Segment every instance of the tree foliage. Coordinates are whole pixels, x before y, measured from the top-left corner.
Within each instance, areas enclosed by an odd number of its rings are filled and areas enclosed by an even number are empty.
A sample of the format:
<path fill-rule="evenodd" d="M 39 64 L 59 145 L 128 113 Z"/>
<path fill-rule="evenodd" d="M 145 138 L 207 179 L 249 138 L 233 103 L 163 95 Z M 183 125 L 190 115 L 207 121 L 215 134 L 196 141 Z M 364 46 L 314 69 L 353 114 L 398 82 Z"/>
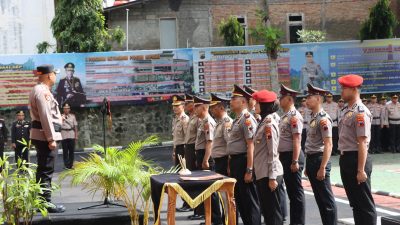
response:
<path fill-rule="evenodd" d="M 299 41 L 304 42 L 302 43 L 317 42 L 322 42 L 326 40 L 326 32 L 317 30 L 309 30 L 303 29 L 296 32 L 299 36 Z"/>
<path fill-rule="evenodd" d="M 390 7 L 390 0 L 379 0 L 374 7 L 371 7 L 369 17 L 362 25 L 360 32 L 360 37 L 361 41 L 365 40 L 374 39 L 380 39 L 393 38 L 393 31 L 398 24 L 396 17 Z"/>
<path fill-rule="evenodd" d="M 56 6 L 56 12 L 51 24 L 54 36 L 57 40 L 57 52 L 90 52 L 107 51 L 111 49 L 112 43 L 114 41 L 121 45 L 125 37 L 124 32 L 118 27 L 113 30 L 105 29 L 105 18 L 103 14 L 102 1 L 100 0 L 58 0 Z"/>
<path fill-rule="evenodd" d="M 49 43 L 45 41 L 42 42 L 37 44 L 36 46 L 38 53 L 39 54 L 48 53 L 49 49 L 53 47 L 54 46 Z"/>
<path fill-rule="evenodd" d="M 244 34 L 245 34 L 244 28 L 241 25 L 235 16 L 228 16 L 230 17 L 226 20 L 222 20 L 219 25 L 219 35 L 223 37 L 226 46 L 241 46 L 245 44 Z"/>

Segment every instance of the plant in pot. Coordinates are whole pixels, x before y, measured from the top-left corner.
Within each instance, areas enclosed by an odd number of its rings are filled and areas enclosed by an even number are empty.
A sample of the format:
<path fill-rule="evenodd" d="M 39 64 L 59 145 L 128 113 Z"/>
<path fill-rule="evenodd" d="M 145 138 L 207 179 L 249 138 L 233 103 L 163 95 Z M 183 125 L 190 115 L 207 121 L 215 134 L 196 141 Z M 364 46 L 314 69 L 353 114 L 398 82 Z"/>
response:
<path fill-rule="evenodd" d="M 76 163 L 74 169 L 65 171 L 60 176 L 61 180 L 71 176 L 71 185 L 76 186 L 81 186 L 88 191 L 93 194 L 97 192 L 101 192 L 104 198 L 108 194 L 111 198 L 121 200 L 127 208 L 130 216 L 132 225 L 141 224 L 148 224 L 150 208 L 150 175 L 161 173 L 161 169 L 154 165 L 151 161 L 144 159 L 140 153 L 144 146 L 153 145 L 158 142 L 157 136 L 150 136 L 144 140 L 132 142 L 124 149 L 120 150 L 116 148 L 108 147 L 105 155 L 104 148 L 98 145 L 94 146 L 95 151 L 82 161 Z M 143 214 L 143 221 L 139 222 L 139 217 Z"/>
<path fill-rule="evenodd" d="M 38 165 L 32 163 L 28 163 L 19 159 L 17 163 L 9 163 L 7 156 L 3 159 L 0 159 L 0 165 L 2 169 L 0 176 L 0 183 L 1 199 L 3 211 L 1 213 L 1 219 L 5 224 L 20 225 L 28 225 L 32 224 L 33 216 L 40 212 L 42 216 L 47 217 L 48 213 L 47 208 L 54 206 L 45 200 L 41 195 L 43 192 L 48 190 L 40 185 L 40 183 L 36 182 L 36 176 L 35 172 Z M 25 145 L 23 151 L 28 150 L 30 145 L 31 144 L 22 139 L 21 143 Z M 53 185 L 51 192 L 59 187 Z"/>

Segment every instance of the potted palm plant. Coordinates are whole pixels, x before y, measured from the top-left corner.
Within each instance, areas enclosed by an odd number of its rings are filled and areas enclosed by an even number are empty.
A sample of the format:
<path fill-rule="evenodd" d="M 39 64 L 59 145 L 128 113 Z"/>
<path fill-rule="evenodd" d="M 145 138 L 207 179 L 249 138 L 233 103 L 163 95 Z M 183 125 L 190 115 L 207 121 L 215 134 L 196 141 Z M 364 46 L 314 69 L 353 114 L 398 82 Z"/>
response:
<path fill-rule="evenodd" d="M 131 143 L 124 149 L 120 150 L 116 148 L 108 147 L 105 155 L 104 148 L 98 145 L 94 146 L 95 152 L 89 154 L 89 156 L 82 161 L 76 163 L 74 169 L 65 171 L 60 176 L 61 179 L 71 176 L 71 185 L 76 186 L 80 185 L 89 192 L 93 194 L 100 191 L 104 197 L 108 194 L 112 198 L 121 200 L 127 208 L 128 212 L 130 216 L 132 225 L 142 224 L 147 225 L 149 220 L 150 206 L 150 176 L 162 172 L 162 170 L 156 166 L 150 161 L 144 159 L 140 153 L 144 146 L 156 144 L 159 139 L 155 136 L 151 136 L 143 141 L 136 141 Z"/>

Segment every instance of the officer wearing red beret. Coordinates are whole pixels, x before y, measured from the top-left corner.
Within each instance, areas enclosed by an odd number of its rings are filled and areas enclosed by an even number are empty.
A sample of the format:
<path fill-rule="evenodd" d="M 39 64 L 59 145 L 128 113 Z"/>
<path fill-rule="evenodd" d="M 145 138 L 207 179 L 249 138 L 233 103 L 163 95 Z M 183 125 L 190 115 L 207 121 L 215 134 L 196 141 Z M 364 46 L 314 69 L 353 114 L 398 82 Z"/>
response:
<path fill-rule="evenodd" d="M 309 128 L 307 131 L 307 136 L 305 145 L 306 161 L 306 168 L 305 172 L 308 177 L 311 184 L 315 199 L 318 205 L 323 225 L 337 225 L 337 209 L 331 187 L 330 176 L 331 165 L 330 158 L 332 150 L 332 120 L 322 107 L 323 98 L 328 92 L 328 91 L 314 86 L 308 83 L 308 94 L 306 103 L 308 107 L 312 112 Z"/>
<path fill-rule="evenodd" d="M 368 150 L 371 134 L 371 126 L 372 116 L 368 108 L 362 102 L 360 98 L 360 89 L 363 82 L 363 77 L 356 75 L 347 75 L 337 79 L 342 87 L 341 94 L 343 100 L 349 104 L 342 110 L 343 117 L 339 124 L 339 149 L 341 154 L 339 163 L 342 181 L 351 206 L 353 209 L 354 220 L 356 225 L 376 225 L 377 221 L 377 217 L 374 200 L 371 194 L 371 181 L 372 163 L 368 154 Z"/>
<path fill-rule="evenodd" d="M 283 182 L 283 170 L 282 165 L 279 159 L 278 147 L 279 143 L 279 116 L 275 113 L 279 108 L 277 100 L 277 95 L 273 92 L 265 90 L 261 90 L 252 94 L 254 100 L 257 102 L 255 107 L 256 113 L 261 116 L 261 121 L 257 129 L 253 139 L 254 143 L 254 167 L 256 182 L 260 203 L 260 207 L 266 224 L 277 225 L 283 225 L 283 215 L 281 207 L 282 199 L 279 190 L 282 186 Z"/>

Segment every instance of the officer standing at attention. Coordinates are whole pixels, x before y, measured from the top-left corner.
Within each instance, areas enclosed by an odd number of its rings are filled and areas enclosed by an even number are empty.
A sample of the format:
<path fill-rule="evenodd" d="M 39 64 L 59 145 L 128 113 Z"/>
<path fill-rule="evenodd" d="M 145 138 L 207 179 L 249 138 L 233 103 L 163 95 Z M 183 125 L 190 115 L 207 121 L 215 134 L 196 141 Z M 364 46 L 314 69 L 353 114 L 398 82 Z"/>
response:
<path fill-rule="evenodd" d="M 228 176 L 228 155 L 227 148 L 228 130 L 230 130 L 232 126 L 232 119 L 228 115 L 226 110 L 230 100 L 228 99 L 217 96 L 215 94 L 211 94 L 210 111 L 216 121 L 216 125 L 214 133 L 214 139 L 212 143 L 212 148 L 211 152 L 212 157 L 215 161 L 215 171 L 220 174 Z"/>
<path fill-rule="evenodd" d="M 257 120 L 258 118 L 256 116 L 255 110 L 255 106 L 256 102 L 253 98 L 251 98 L 250 97 L 248 106 L 248 110 Z M 251 95 L 257 91 L 257 90 L 254 89 L 246 85 L 243 85 L 243 89 L 248 93 Z"/>
<path fill-rule="evenodd" d="M 283 218 L 281 205 L 282 203 L 281 195 L 278 191 L 283 182 L 283 171 L 281 163 L 279 160 L 278 146 L 279 140 L 279 129 L 278 125 L 279 121 L 279 116 L 275 113 L 279 108 L 279 104 L 277 101 L 277 95 L 273 92 L 264 90 L 253 93 L 253 99 L 257 101 L 256 108 L 256 113 L 260 115 L 262 120 L 258 126 L 253 139 L 254 141 L 254 169 L 261 210 L 264 217 L 264 221 L 266 225 L 283 225 Z"/>
<path fill-rule="evenodd" d="M 71 113 L 70 112 L 70 108 L 69 104 L 65 104 L 63 107 L 62 122 L 61 132 L 62 138 L 62 142 L 61 140 L 63 151 L 63 155 L 64 165 L 66 169 L 72 169 L 74 160 L 74 156 L 76 140 L 78 139 L 78 126 L 75 115 Z"/>
<path fill-rule="evenodd" d="M 337 225 L 337 209 L 331 187 L 330 176 L 331 164 L 330 159 L 332 148 L 332 121 L 328 114 L 322 109 L 323 96 L 329 92 L 325 90 L 313 86 L 309 83 L 308 86 L 307 105 L 312 112 L 310 124 L 307 134 L 307 138 L 305 146 L 306 160 L 306 168 L 305 172 L 308 177 L 311 184 L 315 199 L 318 205 L 323 225 Z"/>
<path fill-rule="evenodd" d="M 173 102 L 172 101 L 173 111 L 175 116 L 172 122 L 173 147 L 173 157 L 175 165 L 179 165 L 179 157 L 180 155 L 183 159 L 185 156 L 184 152 L 185 142 L 185 134 L 187 127 L 189 119 L 189 117 L 185 114 L 184 109 L 185 100 L 183 97 L 176 95 L 175 94 L 172 98 Z"/>
<path fill-rule="evenodd" d="M 304 190 L 302 184 L 302 173 L 304 166 L 304 154 L 301 148 L 301 138 L 303 127 L 303 118 L 300 113 L 295 108 L 294 104 L 296 97 L 299 92 L 293 90 L 281 84 L 280 97 L 280 106 L 284 113 L 279 124 L 280 136 L 278 149 L 280 162 L 282 163 L 284 173 L 283 177 L 286 185 L 286 189 L 290 200 L 290 224 L 305 224 L 305 203 Z"/>
<path fill-rule="evenodd" d="M 380 99 L 380 104 L 383 108 L 383 114 L 382 112 L 383 121 L 383 125 L 381 131 L 381 146 L 383 151 L 386 152 L 391 151 L 389 150 L 390 142 L 390 134 L 389 130 L 388 117 L 386 109 L 387 101 L 386 97 L 383 94 Z"/>
<path fill-rule="evenodd" d="M 0 119 L 0 158 L 3 159 L 4 157 L 4 147 L 7 142 L 8 132 L 4 119 Z M 1 172 L 1 167 L 0 170 Z"/>
<path fill-rule="evenodd" d="M 301 103 L 301 107 L 297 108 L 300 113 L 303 119 L 303 127 L 301 136 L 301 148 L 304 153 L 305 150 L 305 144 L 307 136 L 307 130 L 309 126 L 309 123 L 311 119 L 311 110 L 309 109 L 308 108 L 306 104 L 306 98 L 302 98 Z"/>
<path fill-rule="evenodd" d="M 372 94 L 371 98 L 371 102 L 367 106 L 371 113 L 373 117 L 371 127 L 371 141 L 369 151 L 371 153 L 382 153 L 381 144 L 381 130 L 384 123 L 384 108 L 377 101 L 377 96 Z"/>
<path fill-rule="evenodd" d="M 391 102 L 386 105 L 386 113 L 387 117 L 384 119 L 386 119 L 385 124 L 388 124 L 390 136 L 390 151 L 393 153 L 400 152 L 400 103 L 398 103 L 398 97 L 395 93 L 392 97 Z"/>
<path fill-rule="evenodd" d="M 214 120 L 209 114 L 209 105 L 211 102 L 210 100 L 201 98 L 197 96 L 194 96 L 194 103 L 196 114 L 199 118 L 200 122 L 199 126 L 197 130 L 197 135 L 195 147 L 197 170 L 211 170 L 215 171 L 215 163 L 211 155 L 212 147 L 212 143 L 214 140 L 214 131 L 216 126 L 216 122 Z M 216 193 L 213 193 L 211 197 L 211 208 L 212 212 L 211 217 L 212 224 L 217 225 L 222 224 L 222 220 L 221 213 L 219 205 L 219 199 Z M 202 204 L 196 209 L 204 214 L 204 204 Z"/>
<path fill-rule="evenodd" d="M 252 96 L 235 84 L 230 103 L 231 110 L 235 113 L 236 117 L 232 123 L 232 127 L 229 132 L 229 136 L 227 144 L 228 153 L 231 157 L 229 166 L 231 176 L 237 180 L 235 187 L 234 194 L 237 209 L 239 212 L 244 225 L 261 225 L 261 217 L 257 192 L 253 179 L 253 172 L 254 146 L 253 137 L 257 127 L 257 123 L 253 115 L 248 110 L 248 101 Z"/>
<path fill-rule="evenodd" d="M 31 125 L 29 121 L 25 121 L 25 115 L 23 111 L 18 111 L 16 114 L 17 117 L 17 121 L 13 122 L 11 129 L 11 138 L 12 148 L 14 149 L 15 155 L 15 162 L 17 163 L 19 159 L 24 160 L 29 163 L 29 151 L 28 146 L 23 145 L 20 141 L 22 141 L 23 138 L 28 144 L 30 140 L 30 133 Z"/>
<path fill-rule="evenodd" d="M 38 83 L 33 89 L 29 96 L 30 115 L 32 119 L 32 126 L 30 136 L 33 145 L 35 145 L 37 152 L 37 161 L 38 165 L 36 175 L 36 180 L 42 184 L 46 188 L 50 189 L 54 170 L 54 165 L 57 154 L 57 143 L 62 139 L 60 131 L 61 131 L 61 127 L 62 119 L 58 103 L 50 91 L 55 82 L 58 71 L 54 69 L 53 65 L 43 65 L 36 68 L 35 75 L 38 76 Z M 60 213 L 65 211 L 65 207 L 61 205 L 53 205 L 55 206 L 47 208 L 49 213 Z M 51 202 L 51 191 L 45 191 L 42 195 L 47 202 Z"/>
<path fill-rule="evenodd" d="M 371 127 L 372 115 L 366 106 L 360 101 L 360 89 L 363 82 L 363 77 L 356 75 L 346 75 L 338 79 L 342 89 L 341 93 L 342 97 L 348 104 L 343 110 L 343 118 L 339 125 L 339 149 L 341 153 L 339 164 L 340 166 L 341 177 L 350 205 L 353 209 L 353 214 L 355 225 L 377 225 L 377 217 L 374 200 L 371 194 L 371 183 L 372 162 L 368 155 L 368 148 L 371 135 Z"/>
<path fill-rule="evenodd" d="M 332 155 L 338 155 L 338 113 L 337 115 L 338 109 L 338 105 L 337 103 L 333 101 L 333 95 L 330 93 L 328 93 L 325 98 L 326 101 L 324 102 L 322 106 L 325 112 L 329 115 L 332 120 L 332 140 L 333 146 L 332 151 Z"/>

